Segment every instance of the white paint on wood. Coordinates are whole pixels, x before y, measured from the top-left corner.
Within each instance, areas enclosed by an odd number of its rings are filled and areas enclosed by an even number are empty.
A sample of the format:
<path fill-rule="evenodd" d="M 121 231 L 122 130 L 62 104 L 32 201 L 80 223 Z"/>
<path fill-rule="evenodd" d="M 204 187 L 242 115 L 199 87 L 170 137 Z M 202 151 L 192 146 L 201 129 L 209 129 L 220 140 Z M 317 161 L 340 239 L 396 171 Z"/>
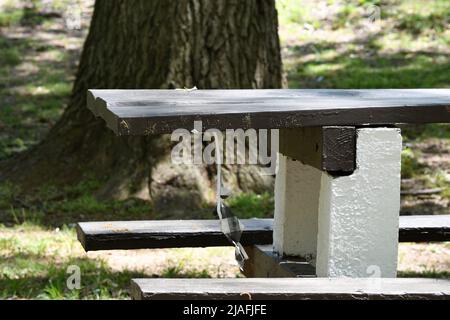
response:
<path fill-rule="evenodd" d="M 281 155 L 275 191 L 274 250 L 283 255 L 297 255 L 305 257 L 316 257 L 316 272 L 319 277 L 338 277 L 342 276 L 355 277 L 395 277 L 397 264 L 399 211 L 400 203 L 400 172 L 401 136 L 398 128 L 364 128 L 357 130 L 357 169 L 351 176 L 334 177 Z"/>
<path fill-rule="evenodd" d="M 274 232 L 274 250 L 282 255 L 288 255 L 301 256 L 313 263 L 316 256 L 318 225 L 318 217 L 319 199 L 321 183 L 321 171 L 311 166 L 303 164 L 279 153 L 278 166 L 278 171 L 275 184 L 275 201 Z"/>
<path fill-rule="evenodd" d="M 400 206 L 400 189 L 401 139 L 400 130 L 395 128 L 367 128 L 357 130 L 357 170 L 350 176 L 335 178 L 323 173 L 319 210 L 319 227 L 316 272 L 319 277 L 332 277 L 341 276 L 360 277 L 371 276 L 374 269 L 380 277 L 395 277 L 397 266 L 399 212 Z"/>

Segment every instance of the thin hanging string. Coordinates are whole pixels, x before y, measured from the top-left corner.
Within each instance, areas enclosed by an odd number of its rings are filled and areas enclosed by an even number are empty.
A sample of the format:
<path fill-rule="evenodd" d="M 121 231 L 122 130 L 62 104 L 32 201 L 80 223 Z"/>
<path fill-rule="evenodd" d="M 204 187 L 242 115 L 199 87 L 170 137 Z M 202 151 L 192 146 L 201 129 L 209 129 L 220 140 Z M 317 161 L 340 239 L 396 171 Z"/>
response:
<path fill-rule="evenodd" d="M 214 132 L 214 136 L 216 147 L 216 164 L 217 170 L 216 193 L 216 205 L 217 213 L 219 217 L 220 220 L 222 220 L 221 208 L 222 198 L 221 199 L 222 185 L 221 170 L 222 166 L 221 159 L 221 150 L 219 146 L 219 140 L 216 132 Z"/>
<path fill-rule="evenodd" d="M 222 175 L 221 171 L 222 167 L 220 142 L 217 133 L 214 131 L 214 136 L 216 147 L 216 161 L 217 171 L 216 200 L 217 202 L 216 211 L 220 220 L 221 230 L 230 242 L 232 242 L 235 248 L 235 257 L 242 271 L 245 261 L 249 258 L 244 248 L 240 242 L 241 235 L 244 228 L 239 219 L 232 214 L 230 209 L 223 204 L 223 196 Z"/>

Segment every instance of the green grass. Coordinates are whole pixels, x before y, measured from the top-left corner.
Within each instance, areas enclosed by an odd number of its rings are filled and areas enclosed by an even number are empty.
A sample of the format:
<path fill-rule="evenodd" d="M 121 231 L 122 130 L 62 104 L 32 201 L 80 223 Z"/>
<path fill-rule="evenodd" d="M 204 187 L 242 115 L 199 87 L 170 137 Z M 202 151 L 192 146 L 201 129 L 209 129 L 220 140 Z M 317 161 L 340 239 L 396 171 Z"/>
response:
<path fill-rule="evenodd" d="M 59 188 L 52 186 L 44 186 L 31 195 L 23 195 L 20 189 L 13 184 L 9 183 L 4 183 L 0 184 L 0 222 L 11 224 L 20 224 L 27 221 L 31 221 L 37 225 L 58 227 L 84 220 L 103 220 L 113 217 L 117 220 L 139 220 L 155 218 L 151 206 L 148 201 L 137 199 L 128 199 L 123 201 L 115 200 L 102 201 L 96 198 L 94 194 L 102 182 L 90 179 L 87 179 L 76 185 Z"/>
<path fill-rule="evenodd" d="M 423 169 L 423 166 L 419 163 L 418 159 L 419 155 L 411 149 L 409 148 L 405 148 L 402 150 L 401 165 L 401 176 L 404 178 L 411 178 L 418 174 L 421 169 Z"/>
<path fill-rule="evenodd" d="M 339 89 L 358 88 L 417 88 L 450 87 L 450 56 L 444 55 L 405 53 L 385 54 L 372 54 L 366 57 L 364 53 L 359 53 L 360 48 L 356 49 L 350 46 L 340 54 L 336 54 L 333 43 L 322 43 L 315 46 L 317 58 L 310 61 L 293 64 L 288 71 L 288 75 L 290 87 L 315 88 L 335 88 Z M 299 48 L 299 54 L 305 50 Z"/>
<path fill-rule="evenodd" d="M 128 199 L 123 201 L 115 200 L 102 201 L 96 198 L 94 194 L 102 182 L 90 179 L 86 180 L 76 185 L 64 188 L 58 188 L 54 186 L 44 186 L 31 195 L 21 196 L 22 192 L 18 187 L 11 183 L 0 183 L 0 221 L 13 225 L 29 221 L 37 225 L 58 227 L 84 220 L 103 220 L 107 217 L 117 220 L 133 220 L 156 219 L 160 218 L 158 213 L 153 212 L 153 208 L 148 201 L 137 199 Z M 225 201 L 239 218 L 250 218 L 255 217 L 259 218 L 272 217 L 274 208 L 273 196 L 270 192 L 259 195 L 254 193 L 241 193 Z M 212 213 L 204 217 L 214 219 L 215 217 Z M 213 210 L 206 209 L 208 213 Z"/>
<path fill-rule="evenodd" d="M 0 52 L 0 64 L 6 66 L 6 65 L 13 66 L 14 66 L 20 63 L 21 59 L 20 58 L 20 52 L 17 47 L 4 47 Z"/>
<path fill-rule="evenodd" d="M 323 17 L 317 14 L 317 3 L 309 1 L 281 1 L 277 3 L 281 26 L 288 31 L 281 34 L 289 54 L 284 62 L 290 88 L 406 88 L 450 87 L 450 57 L 447 51 L 450 40 L 448 29 L 450 22 L 450 6 L 448 1 L 435 0 L 423 5 L 423 1 L 360 1 L 348 2 L 335 8 L 337 12 Z M 380 5 L 381 18 L 378 32 L 369 32 L 360 38 L 340 40 L 343 35 L 354 35 L 356 30 L 362 30 L 359 24 L 365 21 L 365 8 L 371 5 Z M 322 31 L 330 33 L 328 37 L 319 36 Z M 310 26 L 305 30 L 305 24 Z"/>
<path fill-rule="evenodd" d="M 285 68 L 290 88 L 409 88 L 450 87 L 449 25 L 450 7 L 448 0 L 429 1 L 425 7 L 422 0 L 395 1 L 362 0 L 349 2 L 339 7 L 334 15 L 319 18 L 315 1 L 277 0 Z M 0 252 L 0 299 L 14 298 L 65 299 L 118 299 L 129 298 L 128 288 L 131 277 L 212 277 L 212 272 L 205 270 L 190 270 L 182 263 L 170 263 L 157 275 L 133 271 L 116 272 L 103 261 L 84 255 L 76 239 L 73 223 L 84 220 L 132 220 L 160 218 L 147 201 L 132 199 L 121 201 L 102 201 L 94 195 L 103 182 L 86 178 L 82 183 L 65 187 L 45 186 L 26 197 L 12 184 L 0 183 Z M 0 14 L 0 46 L 0 160 L 26 150 L 40 141 L 59 117 L 68 101 L 74 77 L 77 55 L 50 41 L 34 38 L 32 34 L 23 38 L 14 38 L 9 31 L 16 26 L 35 28 L 54 28 L 54 18 L 42 15 L 40 2 L 33 0 L 28 10 L 16 7 L 15 2 Z M 420 163 L 421 153 L 408 146 L 402 153 L 402 177 L 421 180 L 426 188 L 443 187 L 442 197 L 450 198 L 450 189 L 445 170 L 432 171 Z M 234 213 L 240 218 L 271 217 L 274 209 L 273 196 L 269 194 L 242 193 L 227 200 Z M 436 139 L 450 140 L 450 125 L 431 124 L 423 126 L 406 126 L 402 128 L 405 142 L 411 143 Z M 382 24 L 380 31 L 358 39 L 343 41 L 345 35 L 360 29 L 365 9 L 371 5 L 380 5 Z M 66 285 L 67 268 L 72 265 L 80 266 L 82 275 L 81 290 L 69 290 Z M 449 277 L 449 272 L 427 270 L 419 273 L 404 271 L 398 276 Z M 66 0 L 53 1 L 54 10 L 63 10 L 67 4 Z M 53 40 L 63 40 L 68 34 L 55 34 Z M 326 31 L 328 35 L 322 39 L 317 31 Z M 212 213 L 204 217 L 213 218 Z"/>
<path fill-rule="evenodd" d="M 0 233 L 3 237 L 0 242 L 0 299 L 13 298 L 68 299 L 81 299 L 122 298 L 128 297 L 127 287 L 131 278 L 137 276 L 142 276 L 142 273 L 121 272 L 116 274 L 101 261 L 89 259 L 81 255 L 79 251 L 73 249 L 76 244 L 75 230 L 67 228 L 52 232 L 30 223 L 26 223 L 12 228 L 0 226 Z M 72 265 L 79 266 L 81 273 L 81 288 L 77 290 L 68 289 L 66 283 L 68 277 L 67 268 Z"/>
<path fill-rule="evenodd" d="M 173 266 L 169 266 L 161 273 L 161 277 L 164 278 L 211 278 L 211 276 L 207 270 L 190 270 L 186 271 L 183 265 L 183 264 Z"/>
<path fill-rule="evenodd" d="M 29 298 L 38 299 L 122 299 L 130 297 L 128 287 L 132 278 L 150 276 L 142 273 L 125 271 L 121 272 L 114 272 L 103 263 L 81 258 L 68 260 L 61 263 L 49 263 L 48 258 L 42 260 L 42 262 L 36 262 L 39 257 L 21 256 L 19 253 L 9 260 L 8 264 L 3 263 L 2 270 L 0 277 L 0 299 L 9 299 L 14 298 L 25 299 Z M 67 268 L 74 265 L 81 269 L 81 283 L 82 285 L 80 289 L 69 289 L 66 284 L 68 276 Z"/>
<path fill-rule="evenodd" d="M 66 227 L 54 230 L 27 222 L 13 227 L 0 226 L 0 299 L 30 299 L 130 299 L 129 291 L 130 279 L 139 277 L 206 278 L 211 276 L 207 270 L 187 270 L 182 263 L 170 265 L 158 274 L 149 274 L 137 271 L 113 271 L 103 260 L 96 258 L 90 258 L 83 253 L 81 248 L 77 241 L 74 229 Z M 68 278 L 72 273 L 68 272 L 70 266 L 77 266 L 80 271 L 81 289 L 69 289 L 67 285 Z"/>
<path fill-rule="evenodd" d="M 277 1 L 280 25 L 282 29 L 281 38 L 285 48 L 284 66 L 290 88 L 336 88 L 340 89 L 377 88 L 450 88 L 450 55 L 448 50 L 450 43 L 450 3 L 445 0 L 428 1 L 426 6 L 421 0 L 401 1 L 354 1 L 335 7 L 336 11 L 325 16 L 317 13 L 317 1 Z M 436 139 L 450 140 L 450 124 L 428 124 L 402 127 L 405 143 L 413 143 Z M 420 155 L 418 151 L 407 147 L 402 154 L 402 178 L 420 178 L 431 173 L 419 163 Z M 378 27 L 377 31 L 366 30 L 361 25 L 365 19 L 365 10 L 371 5 L 380 6 L 381 19 L 377 21 Z M 364 34 L 354 38 L 355 31 L 360 31 Z M 333 5 L 334 1 L 329 1 L 328 5 Z M 446 196 L 449 192 L 445 191 L 442 195 Z M 449 189 L 448 184 L 444 188 Z"/>
<path fill-rule="evenodd" d="M 69 5 L 73 1 L 59 0 L 48 1 L 45 5 L 42 1 L 36 0 L 7 0 L 2 2 L 2 7 L 0 7 L 0 27 L 10 27 L 18 25 L 23 26 L 35 27 L 44 23 L 60 15 Z M 49 10 L 51 14 L 46 14 L 45 9 Z"/>
<path fill-rule="evenodd" d="M 413 278 L 422 277 L 420 278 L 449 279 L 450 277 L 450 271 L 444 271 L 429 270 L 425 271 L 418 272 L 410 271 L 404 271 L 398 272 L 398 277 L 405 278 Z"/>
<path fill-rule="evenodd" d="M 45 135 L 49 128 L 61 115 L 71 89 L 71 85 L 67 80 L 67 75 L 61 75 L 60 82 L 56 79 L 44 78 L 31 84 L 24 85 L 21 95 L 17 95 L 14 91 L 6 89 L 0 90 L 0 99 L 4 104 L 0 110 L 0 120 L 6 128 L 0 136 L 0 160 L 8 157 L 27 149 L 41 140 Z"/>
<path fill-rule="evenodd" d="M 235 215 L 240 218 L 246 219 L 247 218 L 262 218 L 273 217 L 274 204 L 273 199 L 273 195 L 269 193 L 264 193 L 260 195 L 253 193 L 242 193 L 229 199 L 227 202 L 230 207 Z"/>
<path fill-rule="evenodd" d="M 19 37 L 9 33 L 9 29 L 14 30 L 18 25 L 33 28 L 45 21 L 51 23 L 55 17 L 46 15 L 40 11 L 40 1 L 28 1 L 25 6 L 13 1 L 0 14 L 0 27 L 5 31 L 0 33 L 0 129 L 0 160 L 4 159 L 25 150 L 39 142 L 45 135 L 62 113 L 70 95 L 76 65 L 73 61 L 77 55 L 72 52 L 66 50 L 59 44 L 51 41 L 55 39 L 39 39 L 30 32 L 29 36 Z M 61 35 L 55 34 L 54 38 L 58 39 Z"/>
<path fill-rule="evenodd" d="M 23 17 L 24 13 L 22 9 L 17 9 L 12 8 L 5 10 L 2 12 L 0 12 L 0 27 L 3 27 L 15 25 L 19 24 Z"/>
<path fill-rule="evenodd" d="M 404 126 L 402 129 L 402 135 L 404 140 L 409 142 L 410 141 L 422 141 L 426 139 L 433 138 L 441 139 L 450 140 L 450 126 L 447 124 L 426 124 L 428 125 L 414 126 Z"/>

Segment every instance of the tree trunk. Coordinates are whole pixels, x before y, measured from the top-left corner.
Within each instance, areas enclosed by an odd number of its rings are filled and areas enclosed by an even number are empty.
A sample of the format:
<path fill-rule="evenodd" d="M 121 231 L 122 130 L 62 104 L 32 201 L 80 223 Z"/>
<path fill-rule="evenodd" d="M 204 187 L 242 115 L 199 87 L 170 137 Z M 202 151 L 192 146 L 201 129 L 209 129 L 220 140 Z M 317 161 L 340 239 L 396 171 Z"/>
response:
<path fill-rule="evenodd" d="M 97 0 L 95 6 L 89 33 L 85 42 L 70 102 L 62 117 L 51 130 L 45 140 L 29 151 L 1 164 L 0 179 L 12 180 L 29 190 L 47 184 L 75 184 L 84 178 L 95 178 L 105 182 L 98 195 L 120 198 L 135 196 L 152 199 L 161 204 L 182 201 L 201 202 L 205 197 L 211 176 L 205 168 L 182 168 L 173 166 L 166 160 L 170 144 L 166 136 L 138 137 L 117 137 L 86 109 L 86 93 L 88 88 L 192 88 L 278 88 L 282 86 L 282 70 L 274 0 L 221 1 L 201 0 L 114 0 Z M 241 189 L 246 189 L 262 182 L 253 169 L 233 169 L 238 176 L 234 178 Z M 242 179 L 243 171 L 250 175 Z"/>

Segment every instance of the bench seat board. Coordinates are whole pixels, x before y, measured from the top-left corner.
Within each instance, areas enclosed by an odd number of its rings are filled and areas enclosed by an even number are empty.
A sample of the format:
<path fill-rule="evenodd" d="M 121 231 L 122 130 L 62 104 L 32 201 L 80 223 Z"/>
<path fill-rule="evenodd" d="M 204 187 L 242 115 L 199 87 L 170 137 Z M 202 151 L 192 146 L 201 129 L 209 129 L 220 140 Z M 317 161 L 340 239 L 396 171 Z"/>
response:
<path fill-rule="evenodd" d="M 131 292 L 133 298 L 141 300 L 160 299 L 240 299 L 244 300 L 271 299 L 398 299 L 450 299 L 450 280 L 403 278 L 316 278 L 305 278 L 301 279 L 285 278 L 248 278 L 246 279 L 132 279 Z"/>
<path fill-rule="evenodd" d="M 377 89 L 355 90 L 321 89 L 196 90 L 102 90 L 88 90 L 87 106 L 94 114 L 103 118 L 109 128 L 119 135 L 143 135 L 169 133 L 178 128 L 193 129 L 194 120 L 202 120 L 203 129 L 214 128 L 220 129 L 253 128 L 291 128 L 315 126 L 351 125 L 380 125 L 402 123 L 450 123 L 450 89 Z"/>
<path fill-rule="evenodd" d="M 399 238 L 400 242 L 419 242 L 442 241 L 450 241 L 450 215 L 416 215 L 414 216 L 400 216 L 399 227 Z"/>
<path fill-rule="evenodd" d="M 228 246 L 230 244 L 221 231 L 217 220 L 151 220 L 149 221 L 116 221 L 82 222 L 78 223 L 77 228 L 78 239 L 86 251 L 103 250 L 188 247 Z M 400 216 L 399 242 L 450 241 L 450 215 L 431 215 L 426 216 Z M 273 224 L 273 219 L 242 219 L 244 230 L 242 237 L 242 244 L 246 246 L 260 244 L 272 244 Z"/>
<path fill-rule="evenodd" d="M 99 250 L 157 248 L 198 247 L 225 246 L 230 246 L 229 242 L 220 229 L 219 220 L 152 220 L 150 221 L 122 221 L 100 222 L 83 222 L 78 224 L 77 229 L 78 238 L 86 251 Z M 241 219 L 245 229 L 240 242 L 244 245 L 250 245 L 258 243 L 268 244 L 272 242 L 272 219 Z"/>

